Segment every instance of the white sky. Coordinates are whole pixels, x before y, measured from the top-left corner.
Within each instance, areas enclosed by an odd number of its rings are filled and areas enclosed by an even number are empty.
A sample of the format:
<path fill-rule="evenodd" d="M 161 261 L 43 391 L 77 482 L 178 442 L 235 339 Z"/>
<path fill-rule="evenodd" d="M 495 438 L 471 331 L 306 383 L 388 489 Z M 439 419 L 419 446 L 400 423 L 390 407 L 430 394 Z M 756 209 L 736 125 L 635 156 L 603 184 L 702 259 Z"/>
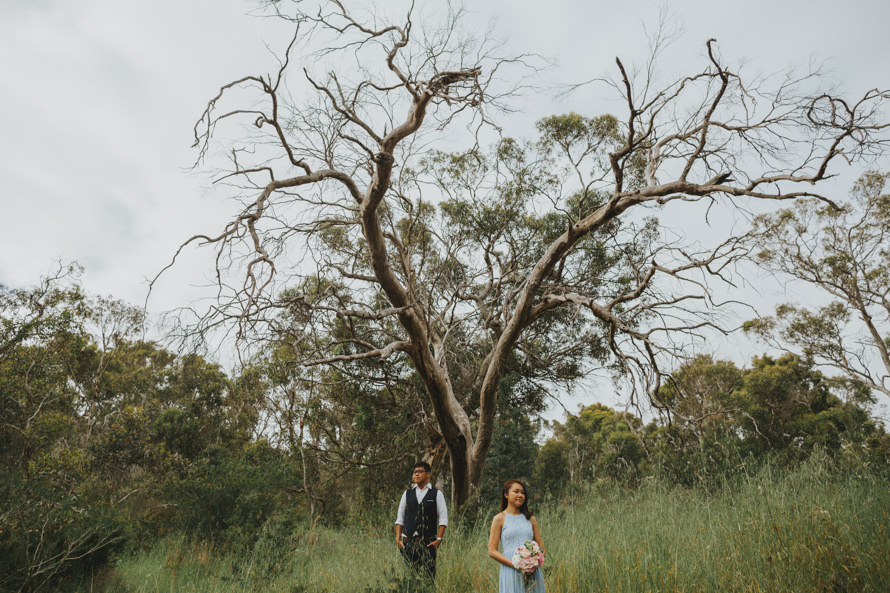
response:
<path fill-rule="evenodd" d="M 0 197 L 4 222 L 0 239 L 0 284 L 28 285 L 53 268 L 55 260 L 76 260 L 86 267 L 82 285 L 90 292 L 113 296 L 141 305 L 146 293 L 146 281 L 166 265 L 180 243 L 195 233 L 218 231 L 235 206 L 206 194 L 206 179 L 187 170 L 196 156 L 190 148 L 193 124 L 220 85 L 247 74 L 266 74 L 276 65 L 264 42 L 281 49 L 289 31 L 280 24 L 248 14 L 254 6 L 241 0 L 0 0 Z M 883 0 L 812 1 L 758 0 L 676 0 L 669 4 L 670 14 L 683 23 L 684 34 L 662 61 L 667 77 L 701 69 L 705 41 L 714 36 L 727 63 L 746 61 L 753 71 L 769 73 L 816 58 L 825 62 L 845 94 L 860 96 L 870 87 L 890 88 L 890 34 L 890 3 Z M 558 59 L 559 67 L 544 76 L 547 83 L 574 83 L 612 72 L 616 55 L 627 64 L 645 56 L 644 23 L 653 26 L 663 2 L 647 0 L 623 2 L 495 0 L 466 2 L 481 23 L 492 19 L 514 52 L 534 52 Z M 210 253 L 190 251 L 165 278 L 148 307 L 153 314 L 185 304 L 197 296 L 211 269 Z M 531 124 L 541 116 L 573 110 L 591 117 L 611 108 L 599 88 L 590 87 L 562 102 L 544 94 L 527 99 L 523 113 L 510 119 L 507 134 L 531 133 Z M 717 354 L 733 359 L 737 342 L 716 345 Z M 841 194 L 861 170 L 846 171 L 837 190 Z M 787 299 L 776 286 L 773 299 Z"/>

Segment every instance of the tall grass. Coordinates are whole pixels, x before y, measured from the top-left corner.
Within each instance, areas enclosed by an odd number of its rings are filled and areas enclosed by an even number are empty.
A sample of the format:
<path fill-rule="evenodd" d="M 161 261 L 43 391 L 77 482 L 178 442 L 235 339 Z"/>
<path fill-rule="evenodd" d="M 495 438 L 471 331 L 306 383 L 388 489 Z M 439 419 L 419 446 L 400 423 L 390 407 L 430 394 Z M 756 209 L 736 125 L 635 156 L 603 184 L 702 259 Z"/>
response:
<path fill-rule="evenodd" d="M 861 464 L 839 469 L 828 459 L 817 455 L 791 473 L 769 465 L 716 493 L 668 487 L 654 480 L 634 491 L 602 484 L 558 504 L 541 504 L 536 511 L 547 548 L 546 584 L 548 592 L 751 592 L 890 591 L 890 486 L 885 472 L 876 472 Z M 150 550 L 119 560 L 109 590 L 129 593 L 194 592 L 220 593 L 257 591 L 294 593 L 406 591 L 414 588 L 400 562 L 388 527 L 360 523 L 340 531 L 317 526 L 297 530 L 285 521 L 270 525 L 249 550 L 221 551 L 182 539 L 167 539 Z M 487 557 L 488 520 L 472 525 L 462 521 L 450 526 L 438 559 L 437 593 L 496 592 L 498 565 Z"/>

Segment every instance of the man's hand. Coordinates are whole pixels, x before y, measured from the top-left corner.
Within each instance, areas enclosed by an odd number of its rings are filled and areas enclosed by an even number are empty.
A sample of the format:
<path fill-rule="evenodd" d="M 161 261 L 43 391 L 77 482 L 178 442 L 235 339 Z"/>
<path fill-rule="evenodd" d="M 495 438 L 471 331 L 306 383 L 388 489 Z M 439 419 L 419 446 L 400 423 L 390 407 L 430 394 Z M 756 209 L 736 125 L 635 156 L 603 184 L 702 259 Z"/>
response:
<path fill-rule="evenodd" d="M 431 543 L 426 546 L 428 547 L 433 547 L 437 549 L 441 543 L 443 541 L 440 539 L 438 539 L 431 542 Z"/>
<path fill-rule="evenodd" d="M 404 549 L 404 543 L 401 537 L 398 537 L 397 540 L 397 545 L 399 549 Z"/>

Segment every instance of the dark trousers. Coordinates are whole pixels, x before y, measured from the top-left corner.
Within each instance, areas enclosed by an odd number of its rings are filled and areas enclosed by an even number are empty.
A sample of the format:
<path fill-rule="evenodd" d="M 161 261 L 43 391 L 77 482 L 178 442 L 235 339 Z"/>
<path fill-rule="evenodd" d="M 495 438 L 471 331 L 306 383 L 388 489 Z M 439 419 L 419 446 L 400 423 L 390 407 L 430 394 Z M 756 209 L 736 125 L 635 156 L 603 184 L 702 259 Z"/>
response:
<path fill-rule="evenodd" d="M 420 576 L 426 579 L 434 580 L 436 571 L 436 555 L 437 551 L 435 547 L 426 547 L 430 542 L 420 541 L 404 541 L 404 547 L 401 551 L 402 556 L 409 566 Z"/>

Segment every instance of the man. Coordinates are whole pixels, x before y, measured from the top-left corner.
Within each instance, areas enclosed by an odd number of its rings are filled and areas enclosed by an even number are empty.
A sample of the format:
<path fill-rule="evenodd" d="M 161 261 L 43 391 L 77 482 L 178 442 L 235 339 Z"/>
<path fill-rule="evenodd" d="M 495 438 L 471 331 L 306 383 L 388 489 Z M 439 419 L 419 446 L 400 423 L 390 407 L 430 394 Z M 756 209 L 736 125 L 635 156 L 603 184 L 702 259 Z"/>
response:
<path fill-rule="evenodd" d="M 413 478 L 414 486 L 403 493 L 399 504 L 396 522 L 396 532 L 397 546 L 408 564 L 422 577 L 431 581 L 435 578 L 437 550 L 442 541 L 447 525 L 447 510 L 443 493 L 430 484 L 431 468 L 427 462 L 417 462 L 413 469 Z"/>

